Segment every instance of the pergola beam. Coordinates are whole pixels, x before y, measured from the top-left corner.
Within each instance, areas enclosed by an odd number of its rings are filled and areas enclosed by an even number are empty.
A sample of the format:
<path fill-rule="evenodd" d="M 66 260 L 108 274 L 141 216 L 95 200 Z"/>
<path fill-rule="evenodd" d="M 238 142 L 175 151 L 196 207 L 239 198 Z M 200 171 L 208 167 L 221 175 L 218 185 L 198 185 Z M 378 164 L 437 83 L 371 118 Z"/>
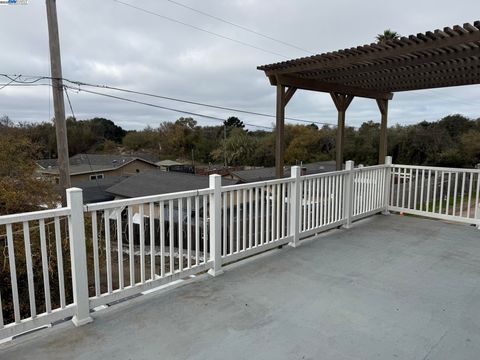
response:
<path fill-rule="evenodd" d="M 385 99 L 389 100 L 393 98 L 393 94 L 389 93 L 366 89 L 358 87 L 348 86 L 339 84 L 320 82 L 315 80 L 298 78 L 290 76 L 280 75 L 274 79 L 270 79 L 272 84 L 276 85 L 279 84 L 307 90 L 309 90 L 332 93 L 331 92 L 346 94 L 349 94 L 353 96 L 377 99 Z"/>

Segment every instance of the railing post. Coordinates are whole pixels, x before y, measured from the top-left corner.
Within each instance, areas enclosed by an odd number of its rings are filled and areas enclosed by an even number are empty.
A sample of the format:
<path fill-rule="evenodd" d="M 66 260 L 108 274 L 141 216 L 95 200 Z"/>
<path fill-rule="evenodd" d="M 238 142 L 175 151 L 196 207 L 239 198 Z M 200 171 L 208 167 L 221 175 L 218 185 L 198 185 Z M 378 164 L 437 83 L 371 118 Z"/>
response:
<path fill-rule="evenodd" d="M 299 244 L 300 223 L 299 223 L 301 207 L 301 195 L 300 191 L 301 179 L 301 168 L 298 166 L 292 166 L 291 169 L 291 176 L 294 182 L 291 182 L 290 201 L 289 200 L 290 208 L 290 235 L 292 236 L 292 240 L 289 245 L 296 248 Z"/>
<path fill-rule="evenodd" d="M 385 161 L 385 176 L 384 197 L 384 201 L 382 214 L 387 215 L 391 214 L 390 213 L 388 209 L 391 187 L 391 175 L 392 157 L 390 156 L 386 156 Z"/>
<path fill-rule="evenodd" d="M 223 273 L 222 267 L 221 248 L 221 239 L 222 221 L 221 212 L 222 208 L 221 187 L 221 176 L 217 174 L 209 175 L 209 186 L 212 191 L 209 204 L 210 208 L 210 261 L 213 261 L 213 267 L 209 270 L 209 274 L 213 276 L 217 276 Z"/>
<path fill-rule="evenodd" d="M 348 172 L 345 183 L 344 200 L 344 207 L 346 222 L 344 226 L 347 229 L 351 227 L 353 212 L 353 198 L 355 194 L 353 190 L 354 180 L 354 161 L 348 160 L 345 164 L 345 168 Z"/>
<path fill-rule="evenodd" d="M 81 326 L 92 321 L 90 314 L 87 267 L 86 246 L 84 221 L 83 202 L 82 190 L 78 188 L 67 189 L 67 205 L 70 209 L 69 226 L 70 251 L 73 291 L 73 295 L 75 307 L 75 313 L 71 321 L 77 326 Z"/>

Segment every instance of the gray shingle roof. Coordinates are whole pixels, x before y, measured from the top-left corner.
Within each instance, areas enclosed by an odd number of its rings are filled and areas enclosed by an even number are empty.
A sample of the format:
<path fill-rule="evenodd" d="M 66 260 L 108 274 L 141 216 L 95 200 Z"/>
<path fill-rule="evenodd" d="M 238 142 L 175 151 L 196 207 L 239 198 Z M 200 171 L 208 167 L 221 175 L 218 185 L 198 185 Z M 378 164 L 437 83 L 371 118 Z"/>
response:
<path fill-rule="evenodd" d="M 198 176 L 186 173 L 168 172 L 155 170 L 147 172 L 140 173 L 130 177 L 115 185 L 107 189 L 108 192 L 117 196 L 128 198 L 154 195 L 208 188 L 209 186 L 209 177 L 205 176 Z M 237 180 L 222 179 L 222 185 L 226 186 L 236 184 Z"/>
<path fill-rule="evenodd" d="M 70 168 L 70 173 L 75 174 L 91 172 L 111 170 L 122 166 L 134 160 L 138 159 L 155 165 L 155 164 L 148 160 L 135 156 L 100 154 L 78 154 L 69 158 Z M 41 166 L 44 170 L 44 172 L 53 173 L 58 173 L 58 164 L 57 159 L 45 159 L 41 160 L 37 160 L 37 164 Z"/>
<path fill-rule="evenodd" d="M 230 174 L 237 178 L 241 181 L 247 183 L 259 181 L 265 181 L 275 179 L 275 167 L 270 167 L 266 168 L 262 168 L 247 170 L 235 171 Z M 322 162 L 318 162 L 307 164 L 303 164 L 300 166 L 306 170 L 306 175 L 326 172 L 335 171 L 336 167 L 335 161 L 324 161 Z M 284 177 L 290 177 L 290 167 L 286 167 L 284 173 Z"/>
<path fill-rule="evenodd" d="M 83 191 L 83 200 L 84 204 L 91 203 L 113 200 L 115 196 L 105 190 L 108 188 L 126 179 L 126 176 L 120 176 L 118 177 L 112 177 L 101 179 L 94 181 L 87 181 L 75 184 L 75 187 L 81 188 Z"/>

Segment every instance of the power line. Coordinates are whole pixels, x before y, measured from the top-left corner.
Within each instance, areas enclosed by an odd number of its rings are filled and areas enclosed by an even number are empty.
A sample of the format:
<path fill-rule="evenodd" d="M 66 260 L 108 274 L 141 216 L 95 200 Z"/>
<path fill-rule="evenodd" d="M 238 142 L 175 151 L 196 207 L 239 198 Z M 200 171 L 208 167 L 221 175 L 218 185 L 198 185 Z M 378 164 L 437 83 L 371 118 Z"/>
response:
<path fill-rule="evenodd" d="M 271 118 L 276 118 L 275 115 L 251 111 L 228 107 L 209 104 L 161 95 L 144 92 L 137 91 L 128 89 L 103 85 L 94 84 L 71 80 L 64 78 L 63 81 L 80 86 L 86 86 L 117 91 L 156 98 L 199 106 L 235 112 Z M 286 120 L 310 124 L 315 124 L 332 126 L 336 126 L 336 124 L 324 122 L 306 120 L 290 117 L 285 117 L 285 121 Z M 11 77 L 17 75 L 12 75 L 0 74 L 0 76 L 4 76 L 10 79 Z M 49 85 L 47 84 L 41 84 L 44 85 Z"/>
<path fill-rule="evenodd" d="M 137 10 L 145 13 L 159 17 L 166 20 L 192 28 L 199 31 L 204 32 L 217 37 L 237 43 L 263 52 L 289 59 L 289 57 L 276 52 L 271 51 L 249 43 L 226 36 L 185 22 L 166 16 L 138 6 L 118 0 L 113 0 L 113 1 L 123 5 Z"/>
<path fill-rule="evenodd" d="M 272 118 L 276 118 L 275 115 L 245 110 L 228 107 L 209 104 L 193 101 L 171 97 L 133 90 L 105 85 L 101 85 L 85 83 L 81 82 L 64 79 L 67 82 L 81 86 L 85 86 L 105 89 L 123 92 L 157 98 L 178 102 L 201 106 L 211 108 L 253 115 Z M 289 117 L 285 117 L 286 121 L 287 120 L 311 124 L 313 123 L 323 125 L 336 126 L 336 124 L 324 122 L 312 121 L 301 119 Z"/>
<path fill-rule="evenodd" d="M 302 51 L 311 55 L 314 53 L 310 51 L 295 45 L 275 38 L 268 35 L 263 34 L 257 31 L 250 29 L 246 27 L 232 22 L 219 17 L 208 13 L 204 11 L 200 10 L 194 8 L 179 2 L 172 0 L 165 0 L 178 6 L 185 8 L 205 16 L 216 20 L 230 25 L 251 33 L 273 41 L 296 49 Z"/>
<path fill-rule="evenodd" d="M 180 113 L 186 114 L 187 115 L 196 116 L 213 120 L 222 122 L 222 124 L 225 120 L 221 118 L 209 115 L 202 114 L 194 112 L 177 109 L 163 106 L 146 102 L 113 95 L 80 88 L 76 88 L 66 85 L 67 88 L 78 91 L 106 97 L 137 104 L 165 110 Z M 249 123 L 243 123 L 249 126 L 271 130 L 274 129 L 271 127 L 263 126 Z"/>

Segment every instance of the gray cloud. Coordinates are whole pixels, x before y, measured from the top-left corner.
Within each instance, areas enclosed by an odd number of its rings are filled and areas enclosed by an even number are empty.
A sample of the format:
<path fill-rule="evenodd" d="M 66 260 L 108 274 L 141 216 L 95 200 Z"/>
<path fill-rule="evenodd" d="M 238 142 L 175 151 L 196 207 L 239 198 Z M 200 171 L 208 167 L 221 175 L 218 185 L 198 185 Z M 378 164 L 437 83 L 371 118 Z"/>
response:
<path fill-rule="evenodd" d="M 273 114 L 275 107 L 275 92 L 257 65 L 280 61 L 284 58 L 247 47 L 135 10 L 110 0 L 61 0 L 58 4 L 63 69 L 64 77 L 82 81 L 123 87 L 191 100 Z M 275 0 L 263 1 L 257 0 L 205 1 L 179 0 L 191 6 L 317 53 L 373 42 L 376 34 L 388 27 L 406 35 L 477 20 L 471 17 L 480 13 L 480 2 L 472 0 L 463 1 L 461 5 L 443 1 L 419 1 L 388 2 L 379 0 L 358 2 L 344 0 L 333 2 L 309 0 L 289 1 Z M 28 6 L 0 6 L 0 19 L 3 29 L 0 38 L 0 72 L 16 74 L 49 75 L 48 41 L 44 1 L 32 0 Z M 480 86 L 463 87 L 396 94 L 390 106 L 391 123 L 414 123 L 424 120 L 435 120 L 450 113 L 461 113 L 475 118 L 480 116 L 475 103 L 480 93 Z M 108 117 L 129 129 L 137 129 L 178 118 L 179 114 L 81 93 L 70 92 L 76 116 L 81 119 L 96 116 Z M 164 0 L 146 0 L 141 2 L 125 1 L 211 31 L 293 58 L 307 54 L 184 9 Z M 0 114 L 7 114 L 15 121 L 47 121 L 52 114 L 49 87 L 17 88 L 10 87 L 0 90 Z M 332 123 L 336 122 L 336 112 L 328 94 L 298 92 L 287 107 L 287 116 Z M 158 100 L 141 98 L 157 104 L 225 118 L 235 114 L 247 122 L 270 127 L 274 120 Z M 367 120 L 378 120 L 380 116 L 373 100 L 355 99 L 347 114 L 347 124 L 357 126 Z M 214 124 L 214 121 L 197 118 L 201 124 Z"/>

